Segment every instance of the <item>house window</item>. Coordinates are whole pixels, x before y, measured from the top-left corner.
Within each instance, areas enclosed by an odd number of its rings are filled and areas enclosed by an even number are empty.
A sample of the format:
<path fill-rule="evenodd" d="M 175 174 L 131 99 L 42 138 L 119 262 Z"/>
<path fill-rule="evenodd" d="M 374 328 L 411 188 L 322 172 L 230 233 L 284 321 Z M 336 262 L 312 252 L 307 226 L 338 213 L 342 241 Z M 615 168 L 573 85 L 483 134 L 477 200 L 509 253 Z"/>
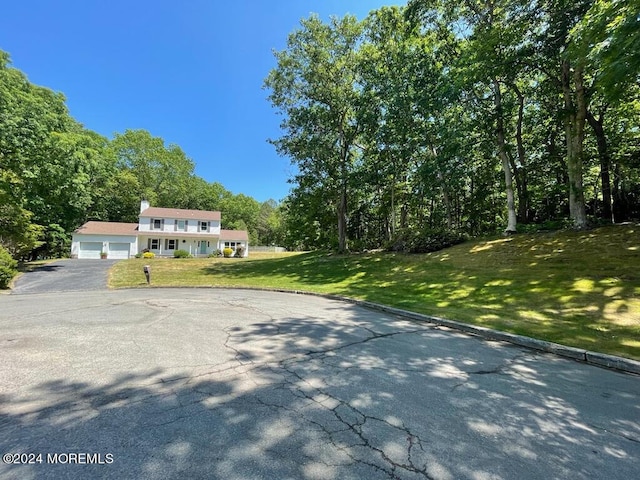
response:
<path fill-rule="evenodd" d="M 160 230 L 162 227 L 162 220 L 160 219 L 152 219 L 152 229 L 156 230 Z"/>
<path fill-rule="evenodd" d="M 177 223 L 177 229 L 180 231 L 185 231 L 186 229 L 186 227 L 185 220 L 178 220 Z"/>
<path fill-rule="evenodd" d="M 174 239 L 165 239 L 165 250 L 174 250 L 177 248 L 178 240 Z"/>
<path fill-rule="evenodd" d="M 200 222 L 200 231 L 208 231 L 209 223 L 205 221 L 201 221 L 203 222 Z"/>
<path fill-rule="evenodd" d="M 149 239 L 149 249 L 152 250 L 159 250 L 160 246 L 160 239 Z"/>
<path fill-rule="evenodd" d="M 225 242 L 224 244 L 225 248 L 230 248 L 235 249 L 237 244 L 236 242 Z"/>

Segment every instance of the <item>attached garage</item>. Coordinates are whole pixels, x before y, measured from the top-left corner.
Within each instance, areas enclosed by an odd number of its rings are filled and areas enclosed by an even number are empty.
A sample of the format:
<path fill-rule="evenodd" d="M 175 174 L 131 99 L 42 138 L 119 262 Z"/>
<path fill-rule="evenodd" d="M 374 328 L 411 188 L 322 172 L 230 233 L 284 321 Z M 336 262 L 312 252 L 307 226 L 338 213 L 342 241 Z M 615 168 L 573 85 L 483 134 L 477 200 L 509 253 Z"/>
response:
<path fill-rule="evenodd" d="M 80 242 L 79 247 L 78 258 L 85 259 L 100 259 L 100 255 L 103 246 L 102 242 Z"/>
<path fill-rule="evenodd" d="M 91 221 L 85 224 L 73 233 L 71 253 L 72 258 L 87 259 L 100 259 L 101 252 L 107 253 L 107 259 L 128 259 L 138 251 L 137 229 L 138 225 L 131 223 L 103 222 Z"/>
<path fill-rule="evenodd" d="M 107 259 L 128 259 L 130 250 L 130 243 L 114 243 L 110 242 L 108 245 L 108 252 Z"/>

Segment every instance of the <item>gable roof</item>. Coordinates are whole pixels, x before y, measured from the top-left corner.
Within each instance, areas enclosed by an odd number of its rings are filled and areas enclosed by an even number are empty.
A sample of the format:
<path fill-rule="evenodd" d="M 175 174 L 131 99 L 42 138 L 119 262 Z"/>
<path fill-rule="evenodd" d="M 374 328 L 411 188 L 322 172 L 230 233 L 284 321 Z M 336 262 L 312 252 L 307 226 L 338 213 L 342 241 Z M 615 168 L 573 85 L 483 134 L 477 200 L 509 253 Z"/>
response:
<path fill-rule="evenodd" d="M 230 240 L 248 241 L 248 232 L 243 230 L 229 230 L 221 229 L 220 234 L 220 240 L 227 240 L 232 241 Z"/>
<path fill-rule="evenodd" d="M 150 207 L 140 213 L 139 217 L 151 217 L 179 219 L 190 219 L 208 221 L 221 221 L 221 212 L 217 211 L 190 210 L 184 209 Z"/>
<path fill-rule="evenodd" d="M 138 235 L 138 223 L 109 222 L 94 221 L 89 221 L 74 231 L 74 233 L 81 234 L 125 235 Z"/>

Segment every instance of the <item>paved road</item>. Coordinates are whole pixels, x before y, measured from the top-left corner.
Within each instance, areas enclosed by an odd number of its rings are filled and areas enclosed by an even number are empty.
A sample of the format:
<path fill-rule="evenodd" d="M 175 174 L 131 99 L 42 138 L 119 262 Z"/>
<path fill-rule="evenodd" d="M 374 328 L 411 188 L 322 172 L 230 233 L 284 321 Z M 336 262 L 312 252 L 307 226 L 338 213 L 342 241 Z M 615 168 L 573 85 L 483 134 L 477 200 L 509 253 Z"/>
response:
<path fill-rule="evenodd" d="M 66 259 L 53 262 L 39 267 L 32 271 L 22 275 L 16 280 L 12 290 L 12 294 L 24 294 L 81 291 L 89 291 L 106 290 L 108 270 L 118 260 L 90 260 Z"/>
<path fill-rule="evenodd" d="M 0 453 L 42 453 L 40 465 L 0 465 L 0 479 L 114 478 L 149 479 L 518 479 L 636 479 L 640 468 L 640 378 L 424 324 L 320 297 L 235 290 L 183 289 L 142 289 L 134 290 L 1 296 L 0 303 Z"/>

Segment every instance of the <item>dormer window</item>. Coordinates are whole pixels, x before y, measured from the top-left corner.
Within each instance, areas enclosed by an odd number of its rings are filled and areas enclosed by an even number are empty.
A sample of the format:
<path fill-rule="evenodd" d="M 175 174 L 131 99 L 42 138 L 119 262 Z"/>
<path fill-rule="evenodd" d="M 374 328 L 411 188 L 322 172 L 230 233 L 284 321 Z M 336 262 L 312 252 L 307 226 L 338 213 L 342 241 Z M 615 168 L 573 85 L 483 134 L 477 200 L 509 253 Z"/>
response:
<path fill-rule="evenodd" d="M 209 222 L 203 221 L 201 221 L 200 224 L 200 231 L 208 231 L 209 226 Z"/>

